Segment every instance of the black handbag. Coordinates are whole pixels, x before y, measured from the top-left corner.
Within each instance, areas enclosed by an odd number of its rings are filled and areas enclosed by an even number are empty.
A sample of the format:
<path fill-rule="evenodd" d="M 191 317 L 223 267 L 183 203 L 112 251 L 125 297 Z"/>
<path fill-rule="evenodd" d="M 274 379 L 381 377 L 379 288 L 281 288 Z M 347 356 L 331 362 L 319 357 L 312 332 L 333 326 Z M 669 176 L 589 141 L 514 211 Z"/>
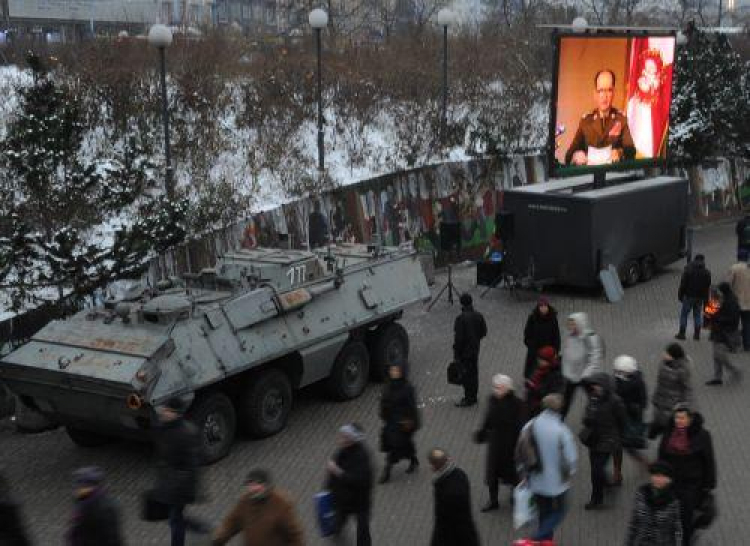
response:
<path fill-rule="evenodd" d="M 464 371 L 463 365 L 460 362 L 454 361 L 449 364 L 447 371 L 447 379 L 449 384 L 458 385 L 463 385 Z"/>
<path fill-rule="evenodd" d="M 626 423 L 622 436 L 622 444 L 624 448 L 639 449 L 644 449 L 647 447 L 646 438 L 646 424 L 638 421 L 628 420 Z"/>
<path fill-rule="evenodd" d="M 704 529 L 709 527 L 713 523 L 717 516 L 717 509 L 714 495 L 710 492 L 706 492 L 703 497 L 700 504 L 695 508 L 693 526 L 697 529 Z"/>
<path fill-rule="evenodd" d="M 149 490 L 144 493 L 142 499 L 141 516 L 142 520 L 149 522 L 166 521 L 169 517 L 170 506 L 163 503 L 155 499 L 153 490 Z"/>

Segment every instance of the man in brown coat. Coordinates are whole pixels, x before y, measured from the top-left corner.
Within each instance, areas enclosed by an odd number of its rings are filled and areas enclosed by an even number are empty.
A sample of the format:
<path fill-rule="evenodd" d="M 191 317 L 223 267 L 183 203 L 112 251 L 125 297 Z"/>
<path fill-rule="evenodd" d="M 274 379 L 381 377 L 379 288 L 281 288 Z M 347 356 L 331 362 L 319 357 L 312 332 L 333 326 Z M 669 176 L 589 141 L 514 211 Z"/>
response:
<path fill-rule="evenodd" d="M 269 473 L 261 468 L 250 471 L 246 481 L 246 491 L 234 508 L 214 533 L 211 545 L 218 546 L 228 543 L 236 534 L 243 532 L 244 546 L 300 546 L 304 544 L 303 531 L 293 504 L 287 494 L 273 487 Z"/>

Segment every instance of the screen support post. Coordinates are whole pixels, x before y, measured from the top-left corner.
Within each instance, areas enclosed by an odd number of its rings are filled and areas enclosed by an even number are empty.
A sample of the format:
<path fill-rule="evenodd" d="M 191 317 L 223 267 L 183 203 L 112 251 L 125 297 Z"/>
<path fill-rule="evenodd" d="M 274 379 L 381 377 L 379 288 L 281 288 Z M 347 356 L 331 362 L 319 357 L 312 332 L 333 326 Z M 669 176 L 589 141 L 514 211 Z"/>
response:
<path fill-rule="evenodd" d="M 594 173 L 593 188 L 598 189 L 606 187 L 606 171 L 599 171 Z"/>

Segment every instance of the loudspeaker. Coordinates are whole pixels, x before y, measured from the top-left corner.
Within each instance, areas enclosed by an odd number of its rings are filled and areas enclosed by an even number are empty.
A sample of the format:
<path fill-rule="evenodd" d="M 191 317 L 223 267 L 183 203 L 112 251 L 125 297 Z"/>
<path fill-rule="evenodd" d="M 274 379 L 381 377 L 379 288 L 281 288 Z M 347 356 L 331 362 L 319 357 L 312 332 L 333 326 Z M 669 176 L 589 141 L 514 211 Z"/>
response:
<path fill-rule="evenodd" d="M 460 248 L 460 226 L 458 222 L 440 222 L 440 242 L 441 250 L 445 251 L 449 251 Z"/>
<path fill-rule="evenodd" d="M 495 229 L 496 235 L 499 235 L 503 241 L 508 241 L 514 238 L 514 213 L 507 211 L 500 211 L 495 216 Z"/>

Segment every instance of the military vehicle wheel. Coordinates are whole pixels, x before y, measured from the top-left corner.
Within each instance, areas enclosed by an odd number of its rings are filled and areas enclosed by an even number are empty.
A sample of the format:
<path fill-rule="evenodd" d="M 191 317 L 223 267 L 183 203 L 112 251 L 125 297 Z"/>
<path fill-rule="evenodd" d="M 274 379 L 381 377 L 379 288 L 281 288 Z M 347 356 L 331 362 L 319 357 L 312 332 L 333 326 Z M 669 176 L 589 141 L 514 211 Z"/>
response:
<path fill-rule="evenodd" d="M 241 413 L 240 423 L 245 432 L 255 437 L 267 437 L 280 431 L 286 426 L 292 403 L 292 387 L 288 376 L 283 371 L 276 369 L 270 369 L 251 379 L 241 396 L 238 405 L 238 409 Z"/>
<path fill-rule="evenodd" d="M 378 328 L 373 334 L 370 346 L 371 364 L 371 374 L 374 379 L 381 381 L 387 377 L 388 369 L 389 365 L 396 364 L 404 367 L 408 364 L 409 342 L 408 335 L 403 326 L 395 322 L 391 322 Z"/>
<path fill-rule="evenodd" d="M 98 447 L 106 444 L 112 441 L 111 437 L 98 433 L 70 426 L 66 426 L 66 432 L 75 445 L 82 447 Z"/>
<path fill-rule="evenodd" d="M 207 395 L 196 400 L 188 413 L 188 418 L 196 424 L 201 435 L 202 445 L 202 463 L 209 464 L 218 461 L 228 454 L 235 438 L 236 420 L 235 410 L 229 398 L 224 393 L 216 392 Z"/>
<path fill-rule="evenodd" d="M 366 345 L 360 341 L 348 341 L 337 356 L 328 381 L 328 390 L 335 399 L 342 400 L 347 400 L 355 398 L 362 394 L 368 381 L 369 371 L 369 356 Z"/>
<path fill-rule="evenodd" d="M 638 281 L 640 277 L 640 267 L 638 261 L 632 260 L 625 265 L 622 277 L 622 281 L 623 285 L 627 286 L 631 286 L 635 285 Z"/>
<path fill-rule="evenodd" d="M 642 282 L 646 282 L 650 280 L 654 276 L 656 267 L 655 262 L 653 256 L 646 256 L 640 260 L 640 268 L 639 280 Z"/>

